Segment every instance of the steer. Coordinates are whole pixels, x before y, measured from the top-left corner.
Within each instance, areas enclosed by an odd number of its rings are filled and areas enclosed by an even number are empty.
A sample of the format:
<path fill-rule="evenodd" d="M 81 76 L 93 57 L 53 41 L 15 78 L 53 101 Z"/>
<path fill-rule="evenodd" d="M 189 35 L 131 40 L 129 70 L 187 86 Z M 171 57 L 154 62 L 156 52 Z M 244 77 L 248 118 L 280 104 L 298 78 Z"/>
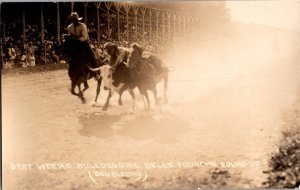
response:
<path fill-rule="evenodd" d="M 167 97 L 166 93 L 168 82 L 168 76 L 169 68 L 163 65 L 163 61 L 154 55 L 147 52 L 143 52 L 142 49 L 133 45 L 129 53 L 128 60 L 128 64 L 123 62 L 114 66 L 110 66 L 106 65 L 95 69 L 90 68 L 90 70 L 95 71 L 95 72 L 100 70 L 101 76 L 103 78 L 104 86 L 109 89 L 109 94 L 106 102 L 102 110 L 107 110 L 109 105 L 109 101 L 113 93 L 116 91 L 119 93 L 119 105 L 122 105 L 122 101 L 121 97 L 123 92 L 127 89 L 132 96 L 133 100 L 132 110 L 134 110 L 135 104 L 135 96 L 133 90 L 137 86 L 140 92 L 143 97 L 144 104 L 146 109 L 150 109 L 150 102 L 147 91 L 149 90 L 153 92 L 156 104 L 160 103 L 158 102 L 156 84 L 163 79 L 164 81 L 164 99 L 167 103 Z M 144 96 L 147 100 L 145 102 Z"/>
<path fill-rule="evenodd" d="M 125 63 L 121 63 L 114 67 L 107 65 L 105 65 L 95 69 L 91 68 L 89 68 L 90 70 L 95 72 L 100 71 L 100 75 L 102 79 L 104 86 L 104 88 L 109 90 L 109 94 L 106 101 L 105 105 L 103 107 L 103 111 L 104 111 L 108 110 L 110 98 L 111 98 L 114 92 L 120 93 L 119 94 L 119 98 L 118 102 L 121 106 L 123 103 L 121 98 L 124 91 L 128 90 L 132 98 L 133 102 L 131 110 L 133 113 L 135 106 L 135 95 L 133 89 L 137 86 L 133 83 L 132 83 L 129 77 L 129 72 L 128 68 Z"/>

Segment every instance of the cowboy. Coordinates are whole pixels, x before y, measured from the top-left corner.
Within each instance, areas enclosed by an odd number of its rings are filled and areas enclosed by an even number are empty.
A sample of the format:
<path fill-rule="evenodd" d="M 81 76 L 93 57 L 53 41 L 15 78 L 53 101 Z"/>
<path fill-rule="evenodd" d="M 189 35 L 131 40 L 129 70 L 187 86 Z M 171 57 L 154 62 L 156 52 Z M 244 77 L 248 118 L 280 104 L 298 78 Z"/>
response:
<path fill-rule="evenodd" d="M 15 59 L 16 57 L 16 51 L 12 43 L 13 42 L 9 42 L 8 49 L 7 48 L 8 56 L 8 61 L 9 65 L 8 63 L 8 68 L 13 68 Z"/>
<path fill-rule="evenodd" d="M 129 60 L 128 61 L 128 62 L 132 62 L 132 60 L 133 59 L 135 59 L 135 61 L 133 60 L 133 62 L 139 61 L 142 61 L 146 59 L 148 64 L 149 64 L 154 68 L 156 73 L 160 73 L 164 71 L 164 62 L 159 58 L 155 55 L 149 52 L 143 50 L 145 49 L 140 45 L 136 43 L 132 43 L 130 47 L 131 49 L 131 55 Z M 133 51 L 135 51 L 135 54 L 133 54 Z"/>
<path fill-rule="evenodd" d="M 67 30 L 70 36 L 75 39 L 80 49 L 81 50 L 86 52 L 89 60 L 90 66 L 94 68 L 98 67 L 97 61 L 96 60 L 94 56 L 94 53 L 91 48 L 88 42 L 88 31 L 86 25 L 83 23 L 78 21 L 82 20 L 82 17 L 78 17 L 80 16 L 76 13 L 78 12 L 72 12 L 70 18 L 71 22 L 72 22 L 67 28 Z M 95 73 L 95 78 L 98 79 L 101 77 L 96 74 Z"/>
<path fill-rule="evenodd" d="M 23 50 L 22 48 L 21 53 L 20 63 L 22 67 L 27 67 L 29 65 L 27 59 L 26 52 L 24 48 Z"/>
<path fill-rule="evenodd" d="M 104 49 L 110 57 L 109 64 L 110 65 L 115 67 L 119 64 L 123 62 L 127 62 L 128 55 L 129 53 L 129 49 L 124 47 L 118 47 L 118 45 L 114 43 L 108 42 L 104 44 Z"/>
<path fill-rule="evenodd" d="M 28 63 L 28 66 L 35 66 L 35 59 L 36 61 L 34 52 L 35 51 L 35 47 L 34 47 L 32 42 L 29 42 L 26 49 L 26 59 Z"/>
<path fill-rule="evenodd" d="M 111 42 L 108 42 L 104 44 L 104 49 L 109 56 L 108 61 L 107 61 L 109 66 L 110 65 L 113 71 L 115 71 L 116 71 L 118 67 L 119 69 L 124 67 L 125 66 L 120 63 L 124 63 L 127 64 L 127 61 L 129 53 L 129 49 L 124 47 L 121 47 L 116 44 Z M 125 73 L 125 79 L 127 77 L 128 80 L 131 80 L 130 75 L 126 77 L 126 73 L 123 69 L 120 70 L 123 70 L 122 72 L 117 71 L 118 74 L 116 76 L 116 72 L 114 72 L 113 74 L 114 82 L 112 83 L 114 86 L 118 86 L 121 81 L 120 80 L 120 76 L 123 77 Z M 116 77 L 118 75 L 117 79 Z"/>

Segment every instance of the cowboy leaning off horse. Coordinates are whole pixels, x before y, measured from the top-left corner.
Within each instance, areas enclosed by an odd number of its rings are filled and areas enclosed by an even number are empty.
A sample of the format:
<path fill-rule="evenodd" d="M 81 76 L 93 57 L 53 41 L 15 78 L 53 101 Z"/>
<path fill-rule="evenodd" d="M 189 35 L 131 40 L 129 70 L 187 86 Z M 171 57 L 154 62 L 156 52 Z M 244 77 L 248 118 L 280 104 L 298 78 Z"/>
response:
<path fill-rule="evenodd" d="M 89 39 L 87 28 L 85 24 L 78 21 L 82 20 L 82 17 L 78 17 L 80 16 L 75 12 L 72 12 L 70 16 L 70 19 L 72 23 L 67 27 L 67 30 L 69 34 L 72 38 L 76 40 L 76 47 L 80 50 L 84 52 L 86 52 L 89 62 L 89 66 L 93 68 L 95 68 L 99 66 L 95 58 L 94 53 L 91 48 L 88 42 L 88 37 Z M 95 79 L 99 79 L 101 77 L 95 73 Z"/>

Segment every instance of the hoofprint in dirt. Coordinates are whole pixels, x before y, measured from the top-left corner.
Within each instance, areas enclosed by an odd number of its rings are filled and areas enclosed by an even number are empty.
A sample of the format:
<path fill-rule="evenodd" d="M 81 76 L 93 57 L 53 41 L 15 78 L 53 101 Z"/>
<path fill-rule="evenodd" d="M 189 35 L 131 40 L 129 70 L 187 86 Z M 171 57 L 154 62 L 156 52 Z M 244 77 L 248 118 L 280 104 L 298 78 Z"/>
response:
<path fill-rule="evenodd" d="M 176 70 L 170 74 L 169 97 L 169 104 L 155 107 L 148 113 L 143 111 L 143 102 L 138 100 L 138 107 L 135 114 L 127 114 L 132 101 L 128 94 L 124 94 L 124 107 L 117 106 L 117 95 L 113 99 L 111 107 L 108 112 L 102 112 L 101 108 L 108 92 L 103 90 L 95 107 L 92 101 L 95 94 L 95 82 L 90 81 L 90 88 L 86 94 L 89 104 L 83 104 L 69 92 L 70 84 L 66 70 L 9 76 L 4 77 L 2 89 L 3 115 L 3 189 L 60 189 L 151 188 L 183 188 L 214 187 L 210 180 L 219 181 L 218 187 L 255 187 L 260 186 L 265 177 L 262 172 L 267 166 L 267 162 L 279 139 L 282 123 L 282 110 L 288 109 L 294 101 L 299 85 L 299 70 L 295 55 L 282 56 L 276 60 L 252 56 L 253 57 L 236 56 L 237 52 L 221 46 L 217 52 L 204 48 L 196 54 L 167 58 L 169 64 L 175 66 Z M 112 172 L 120 171 L 135 171 L 135 169 L 107 169 L 91 168 L 93 164 L 118 163 L 136 163 L 140 166 L 137 170 L 142 176 L 112 176 Z M 36 167 L 46 163 L 71 164 L 71 169 L 58 169 L 57 165 L 45 170 Z M 78 169 L 79 163 L 91 164 L 90 169 Z M 30 171 L 30 166 L 14 169 L 16 164 L 33 164 Z M 145 168 L 145 164 L 155 162 L 152 166 L 165 168 Z M 212 162 L 217 165 L 202 166 L 202 162 Z M 222 162 L 228 162 L 228 167 L 223 167 Z M 240 162 L 239 167 L 234 167 L 234 162 Z M 187 162 L 193 162 L 195 167 L 191 167 Z M 210 177 L 218 174 L 222 178 Z M 109 176 L 96 176 L 101 173 Z M 163 87 L 159 84 L 159 93 Z M 226 43 L 220 41 L 219 46 Z M 187 50 L 187 54 L 192 50 Z"/>

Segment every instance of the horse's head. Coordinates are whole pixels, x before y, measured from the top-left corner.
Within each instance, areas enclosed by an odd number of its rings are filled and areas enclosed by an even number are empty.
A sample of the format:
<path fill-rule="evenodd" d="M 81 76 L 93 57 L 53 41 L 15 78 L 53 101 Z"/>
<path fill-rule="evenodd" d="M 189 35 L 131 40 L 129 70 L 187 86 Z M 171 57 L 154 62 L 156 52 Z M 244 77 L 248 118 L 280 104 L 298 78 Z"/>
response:
<path fill-rule="evenodd" d="M 75 38 L 69 35 L 63 34 L 62 37 L 62 54 L 65 58 L 66 56 L 72 59 L 77 59 L 83 51 L 80 49 L 83 49 L 79 46 L 81 46 Z"/>
<path fill-rule="evenodd" d="M 70 36 L 66 34 L 63 34 L 61 37 L 62 40 L 60 41 L 64 42 L 62 44 L 62 55 L 65 56 L 70 56 L 72 48 L 72 44 L 71 40 L 72 41 Z"/>

